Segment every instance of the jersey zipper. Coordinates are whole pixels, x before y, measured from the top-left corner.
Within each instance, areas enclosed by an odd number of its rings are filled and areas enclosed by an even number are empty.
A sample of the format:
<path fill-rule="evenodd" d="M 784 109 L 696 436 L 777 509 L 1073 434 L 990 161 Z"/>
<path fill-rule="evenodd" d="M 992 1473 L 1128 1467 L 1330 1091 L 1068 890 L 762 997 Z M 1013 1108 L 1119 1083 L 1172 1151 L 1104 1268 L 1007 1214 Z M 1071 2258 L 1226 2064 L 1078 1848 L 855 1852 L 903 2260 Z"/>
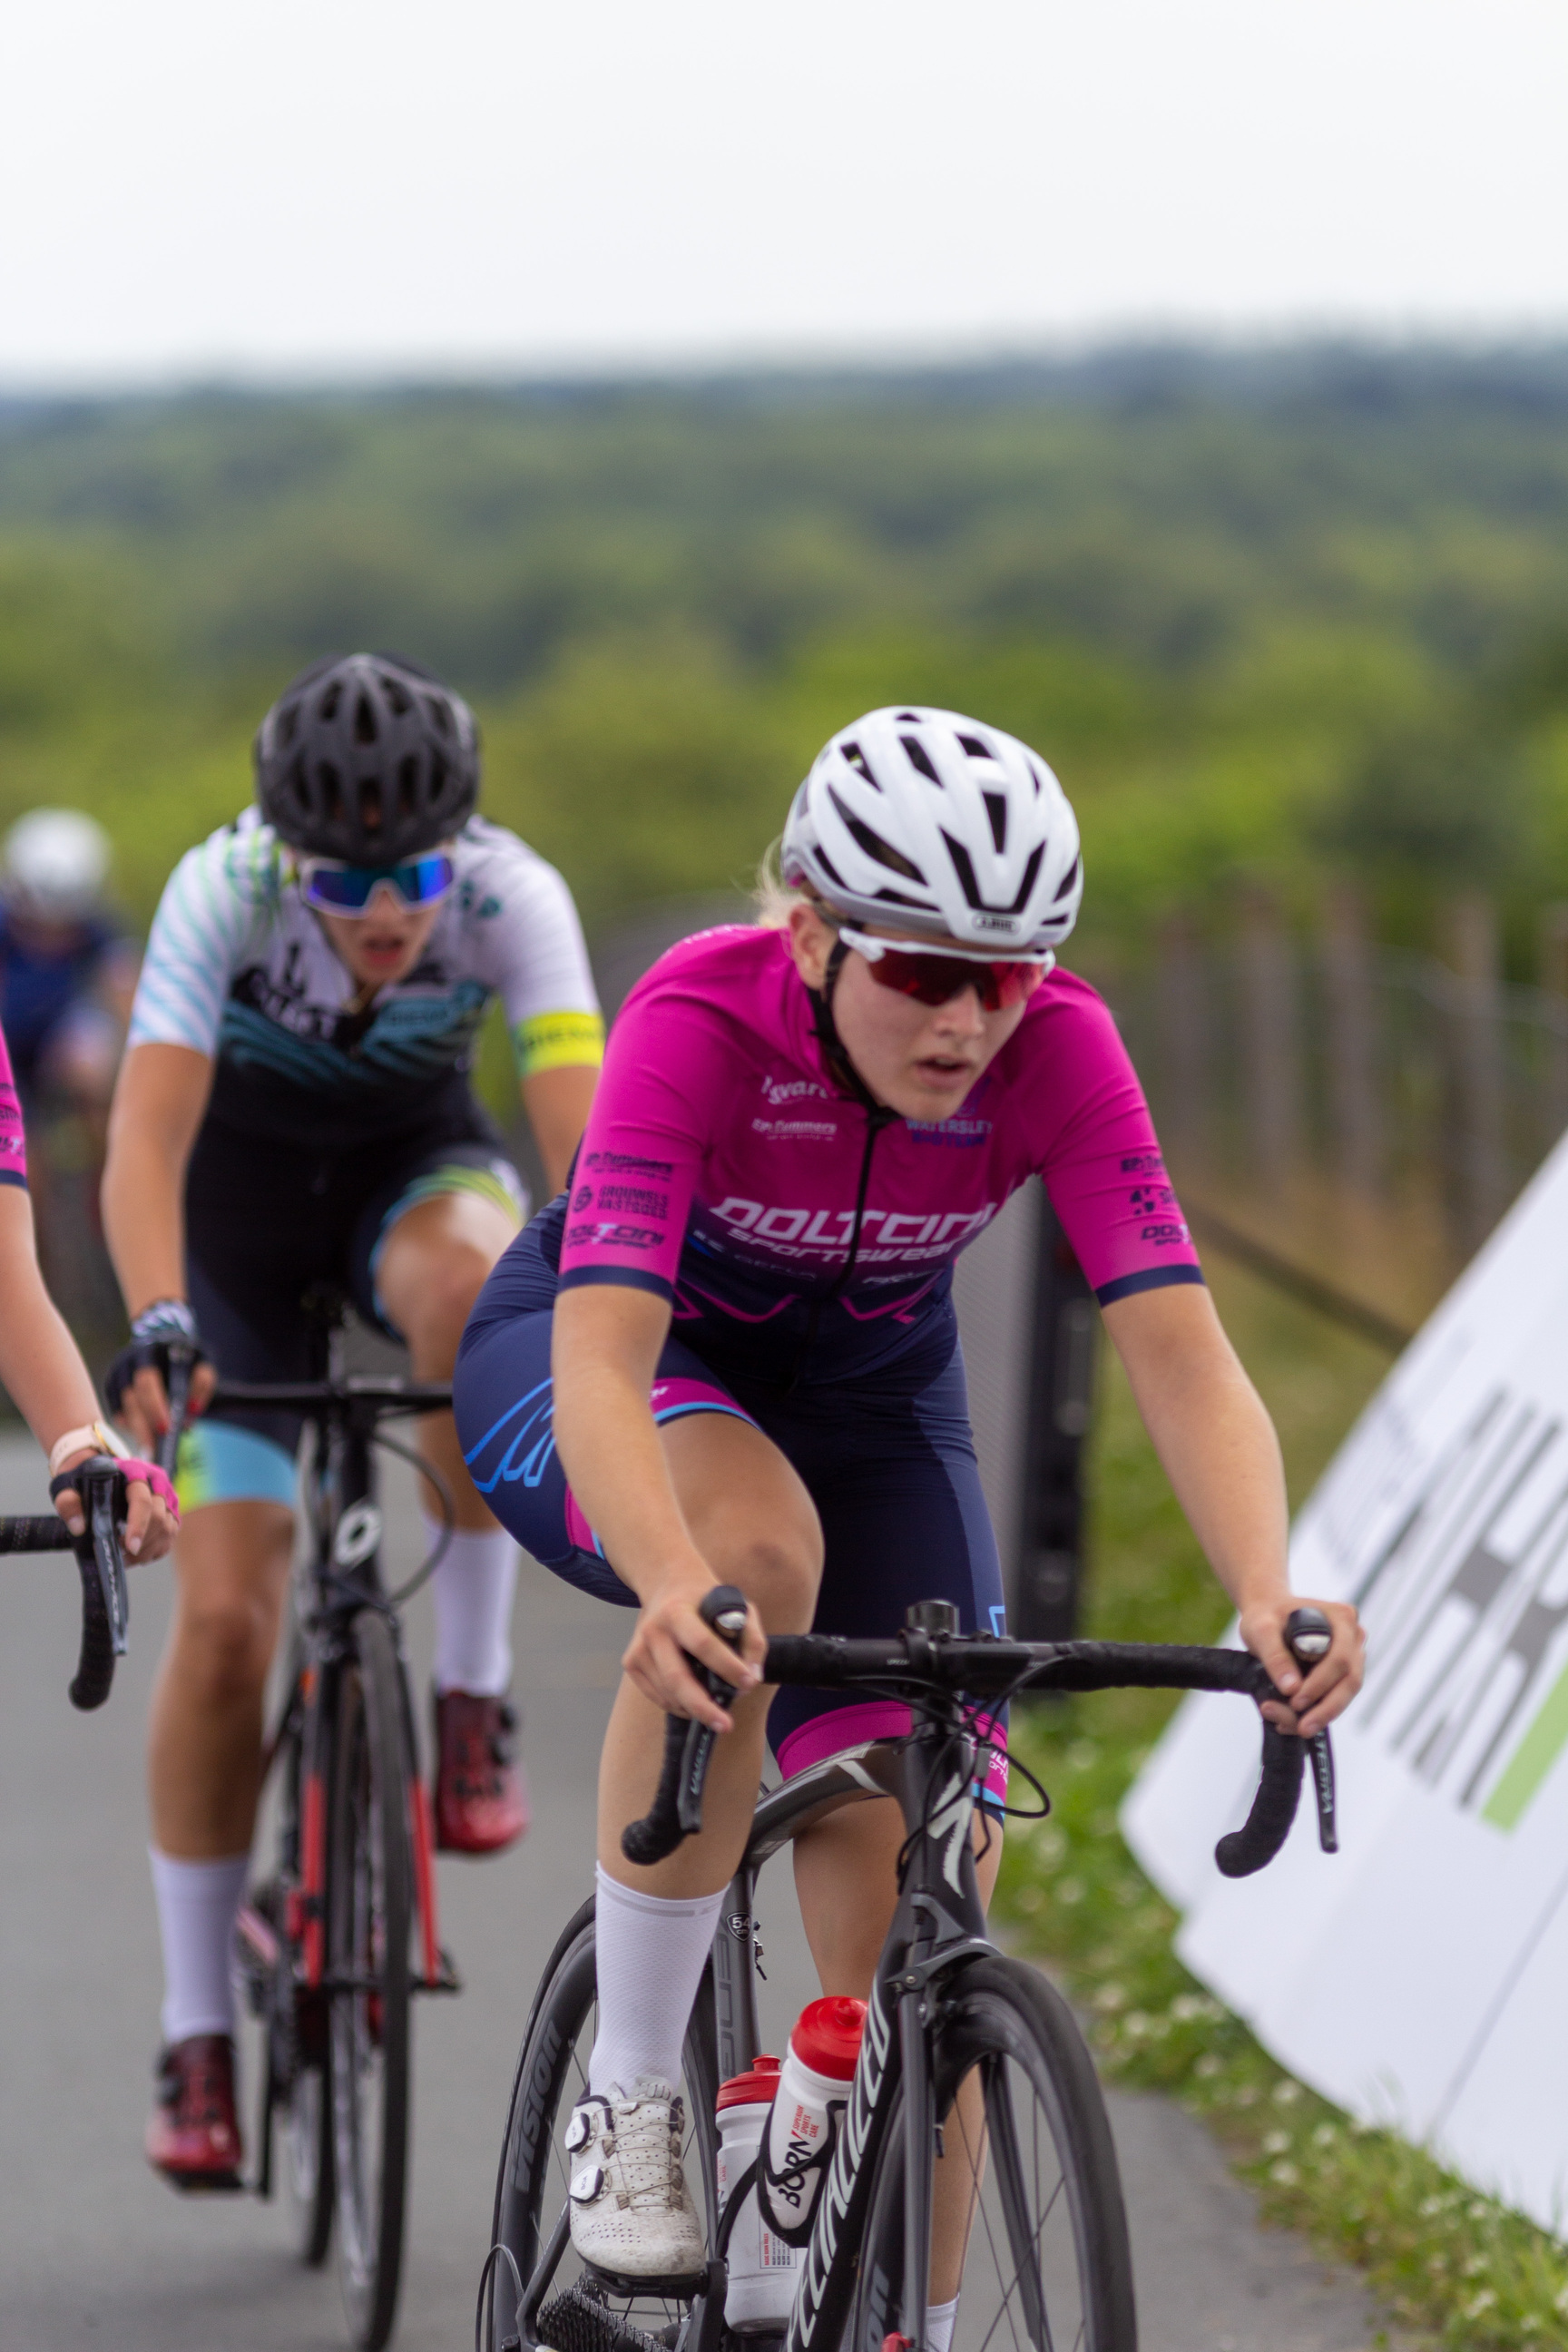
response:
<path fill-rule="evenodd" d="M 881 1132 L 901 1115 L 886 1105 L 875 1104 L 868 1107 L 868 1121 L 847 1251 L 844 1266 L 826 1292 L 811 1302 L 806 1330 L 801 1342 L 785 1391 L 790 1394 L 798 1385 L 816 1339 L 823 1310 L 843 1297 L 857 1265 L 876 1142 Z"/>

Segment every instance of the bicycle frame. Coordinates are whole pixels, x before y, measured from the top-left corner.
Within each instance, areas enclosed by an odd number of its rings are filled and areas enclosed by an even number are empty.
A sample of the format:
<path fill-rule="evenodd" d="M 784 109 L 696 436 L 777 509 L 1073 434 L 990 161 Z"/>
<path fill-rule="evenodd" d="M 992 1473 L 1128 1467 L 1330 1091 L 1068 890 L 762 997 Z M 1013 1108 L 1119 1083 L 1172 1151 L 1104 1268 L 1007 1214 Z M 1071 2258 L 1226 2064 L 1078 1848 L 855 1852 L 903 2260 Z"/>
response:
<path fill-rule="evenodd" d="M 935 2118 L 926 2031 L 933 1988 L 943 1970 L 967 1958 L 993 1952 L 976 1879 L 971 1832 L 975 1809 L 973 1739 L 919 1713 L 914 1730 L 900 1741 L 867 1743 L 800 1775 L 761 1801 L 743 1861 L 729 1889 L 712 1960 L 719 2074 L 721 2081 L 752 2065 L 761 2038 L 755 1995 L 756 1942 L 752 1903 L 757 1874 L 764 1863 L 802 1832 L 849 1804 L 887 1797 L 899 1801 L 910 1839 L 899 1898 L 872 1989 L 858 2063 L 817 2207 L 785 2342 L 786 2352 L 837 2344 L 854 2287 L 853 2249 L 863 2225 L 876 2164 L 901 2084 L 905 2093 L 905 2314 L 918 2315 L 915 2343 L 924 2344 L 929 2280 L 931 2180 Z M 692 2330 L 692 2352 L 708 2352 L 709 2328 L 701 2324 Z M 738 2211 L 745 2186 L 738 2182 L 728 2210 Z"/>
<path fill-rule="evenodd" d="M 299 1851 L 282 1857 L 292 1882 L 286 1889 L 281 1931 L 297 1954 L 295 1981 L 300 1991 L 320 1998 L 360 1989 L 327 1973 L 326 1936 L 329 1856 L 328 1819 L 338 1680 L 353 1653 L 352 1621 L 366 1607 L 379 1611 L 389 1622 L 399 1664 L 405 1751 L 409 1759 L 407 1822 L 420 1964 L 411 1989 L 422 1992 L 456 1992 L 460 1983 L 441 1943 L 429 1794 L 416 1769 L 418 1750 L 401 1620 L 386 1596 L 380 1568 L 381 1514 L 374 1501 L 374 1433 L 389 1408 L 416 1412 L 449 1405 L 449 1391 L 393 1380 L 355 1378 L 342 1373 L 340 1332 L 327 1332 L 326 1379 L 289 1384 L 222 1383 L 216 1401 L 301 1412 L 313 1424 L 317 1452 L 306 1492 L 313 1549 L 299 1580 L 304 1591 L 295 1660 L 276 1727 L 264 1752 L 263 1781 L 297 1731 L 300 1748 L 300 1779 L 295 1808 Z M 247 1904 L 238 1921 L 241 1940 L 268 1972 L 279 1965 L 279 1943 L 269 1924 Z M 258 2187 L 266 2194 L 270 2185 L 269 2138 Z"/>

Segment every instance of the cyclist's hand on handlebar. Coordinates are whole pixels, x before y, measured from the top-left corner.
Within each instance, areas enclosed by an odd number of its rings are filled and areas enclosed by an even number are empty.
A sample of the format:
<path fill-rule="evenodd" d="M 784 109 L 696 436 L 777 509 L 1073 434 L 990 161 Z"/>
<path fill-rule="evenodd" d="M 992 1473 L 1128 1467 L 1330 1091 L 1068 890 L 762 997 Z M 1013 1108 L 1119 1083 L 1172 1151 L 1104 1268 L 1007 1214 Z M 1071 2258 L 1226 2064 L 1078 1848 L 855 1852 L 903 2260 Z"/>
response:
<path fill-rule="evenodd" d="M 165 1475 L 152 1464 L 130 1457 L 118 1465 L 125 1481 L 126 1512 L 123 1526 L 123 1550 L 134 1560 L 153 1560 L 167 1554 L 178 1528 L 178 1507 Z M 76 1487 L 65 1486 L 54 1496 L 56 1510 L 74 1538 L 86 1532 L 85 1505 Z M 96 1458 L 86 1454 L 80 1460 Z"/>
<path fill-rule="evenodd" d="M 135 1370 L 115 1397 L 114 1377 L 123 1359 L 117 1359 L 105 1382 L 111 1411 L 139 1452 L 151 1454 L 170 1426 L 170 1408 L 166 1386 L 158 1366 L 148 1363 Z M 204 1355 L 192 1370 L 187 1406 L 188 1417 L 195 1419 L 205 1410 L 217 1383 L 217 1370 Z"/>
<path fill-rule="evenodd" d="M 1287 1706 L 1274 1700 L 1263 1703 L 1261 1713 L 1280 1730 L 1309 1737 L 1326 1728 L 1349 1705 L 1361 1687 L 1364 1670 L 1365 1634 L 1353 1605 L 1288 1593 L 1269 1602 L 1254 1604 L 1243 1610 L 1239 1622 L 1243 1642 L 1290 1702 Z M 1329 1622 L 1333 1637 L 1328 1653 L 1307 1673 L 1297 1664 L 1284 1640 L 1284 1626 L 1292 1611 L 1304 1605 L 1321 1610 Z"/>
<path fill-rule="evenodd" d="M 199 1414 L 210 1400 L 217 1376 L 202 1345 L 194 1313 L 184 1299 L 158 1298 L 132 1318 L 130 1342 L 115 1358 L 105 1377 L 105 1391 L 111 1413 L 122 1421 L 137 1445 L 152 1454 L 171 1426 L 169 1391 L 173 1365 L 176 1362 L 186 1381 L 185 1410 L 190 1418 Z"/>
<path fill-rule="evenodd" d="M 718 1580 L 709 1564 L 695 1557 L 693 1562 L 643 1602 L 637 1627 L 622 1660 L 623 1670 L 645 1696 L 664 1712 L 695 1718 L 720 1733 L 732 1728 L 732 1718 L 723 1706 L 710 1698 L 690 1671 L 688 1656 L 712 1669 L 741 1694 L 758 1686 L 766 1647 L 765 1636 L 754 1606 L 749 1605 L 739 1654 L 709 1627 L 699 1613 L 699 1604 Z"/>

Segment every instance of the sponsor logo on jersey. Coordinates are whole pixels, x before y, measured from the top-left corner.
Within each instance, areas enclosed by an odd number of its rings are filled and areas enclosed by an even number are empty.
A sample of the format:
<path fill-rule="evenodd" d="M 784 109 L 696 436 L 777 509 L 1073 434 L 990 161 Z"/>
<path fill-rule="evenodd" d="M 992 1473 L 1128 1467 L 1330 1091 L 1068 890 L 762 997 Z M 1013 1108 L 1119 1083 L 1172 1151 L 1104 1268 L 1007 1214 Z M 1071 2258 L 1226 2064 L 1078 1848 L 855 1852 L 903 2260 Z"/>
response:
<path fill-rule="evenodd" d="M 648 1217 L 667 1217 L 668 1213 L 668 1195 L 665 1192 L 623 1185 L 605 1184 L 600 1189 L 599 1205 L 602 1212 Z"/>
<path fill-rule="evenodd" d="M 767 1101 L 775 1107 L 809 1097 L 830 1099 L 826 1089 L 817 1081 L 798 1079 L 783 1081 L 765 1075 L 762 1080 L 762 1088 Z"/>
<path fill-rule="evenodd" d="M 834 1139 L 839 1131 L 837 1122 L 829 1120 L 789 1119 L 771 1120 L 757 1117 L 751 1122 L 753 1132 L 773 1142 L 808 1141 L 826 1141 Z"/>
<path fill-rule="evenodd" d="M 647 1250 L 658 1247 L 663 1238 L 662 1233 L 656 1229 L 621 1223 L 600 1221 L 569 1226 L 563 1237 L 563 1248 L 585 1248 L 601 1247 Z"/>
<path fill-rule="evenodd" d="M 574 1213 L 579 1213 L 586 1210 L 593 1202 L 594 1192 L 591 1185 L 584 1184 L 579 1187 L 572 1201 L 572 1209 Z"/>
<path fill-rule="evenodd" d="M 773 1253 L 790 1256 L 843 1257 L 847 1251 L 855 1223 L 854 1211 L 771 1204 L 731 1195 L 712 1212 L 731 1236 L 767 1244 Z M 988 1203 L 974 1212 L 921 1213 L 868 1208 L 860 1218 L 860 1257 L 950 1256 L 993 1218 L 997 1204 Z"/>
<path fill-rule="evenodd" d="M 1171 1208 L 1174 1203 L 1175 1196 L 1171 1187 L 1165 1184 L 1145 1184 L 1133 1187 L 1129 1197 L 1131 1213 L 1136 1216 L 1148 1216 Z"/>
<path fill-rule="evenodd" d="M 588 1154 L 584 1164 L 589 1170 L 604 1175 L 634 1176 L 668 1181 L 673 1174 L 673 1163 L 634 1155 L 607 1151 L 598 1151 Z"/>
<path fill-rule="evenodd" d="M 907 1130 L 911 1139 L 921 1143 L 942 1145 L 957 1148 L 974 1148 L 993 1133 L 993 1123 L 987 1119 L 967 1118 L 957 1115 L 939 1122 L 906 1120 Z"/>
<path fill-rule="evenodd" d="M 1141 1240 L 1163 1246 L 1186 1243 L 1190 1237 L 1185 1223 L 1172 1222 L 1158 1224 L 1151 1223 L 1143 1225 L 1141 1230 Z"/>
<path fill-rule="evenodd" d="M 1161 1154 L 1157 1150 L 1123 1156 L 1120 1163 L 1121 1172 L 1131 1175 L 1140 1174 L 1163 1178 L 1166 1173 Z"/>

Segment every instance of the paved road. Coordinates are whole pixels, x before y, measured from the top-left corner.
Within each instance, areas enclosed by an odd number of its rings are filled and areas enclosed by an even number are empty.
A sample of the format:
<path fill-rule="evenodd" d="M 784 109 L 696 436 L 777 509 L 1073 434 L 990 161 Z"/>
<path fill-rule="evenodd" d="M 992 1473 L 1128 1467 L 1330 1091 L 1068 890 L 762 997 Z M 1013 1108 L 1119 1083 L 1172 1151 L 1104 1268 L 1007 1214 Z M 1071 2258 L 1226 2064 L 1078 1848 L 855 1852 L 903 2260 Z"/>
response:
<path fill-rule="evenodd" d="M 146 1878 L 140 1731 L 167 1614 L 168 1570 L 135 1572 L 132 1654 L 101 1716 L 79 1717 L 65 1702 L 76 1637 L 75 1578 L 68 1561 L 0 1561 L 0 2347 L 10 2352 L 246 2352 L 343 2343 L 334 2275 L 302 2272 L 292 2260 L 283 2211 L 249 2200 L 180 2200 L 150 2175 L 140 2158 L 159 1992 L 154 1925 Z M 445 1934 L 468 1979 L 461 2000 L 423 2004 L 417 2023 L 415 2184 L 400 2352 L 457 2352 L 472 2341 L 472 2310 L 516 2038 L 531 1990 L 559 1922 L 591 1882 L 594 1759 L 615 1674 L 617 1621 L 531 1567 L 519 1599 L 517 1649 L 538 1825 L 521 1849 L 495 1862 L 440 1864 Z M 1118 2099 L 1115 2113 L 1134 2218 L 1145 2352 L 1364 2352 L 1376 2324 L 1353 2284 L 1331 2284 L 1298 2242 L 1256 2230 L 1249 2205 L 1196 2126 L 1160 2101 Z M 778 1864 L 761 1899 L 769 1969 L 764 2020 L 775 2048 L 811 1986 Z M 0 1510 L 41 1507 L 42 1465 L 28 1446 L 0 1440 Z M 427 1603 L 415 1602 L 412 1633 L 422 1662 L 427 1652 Z"/>

